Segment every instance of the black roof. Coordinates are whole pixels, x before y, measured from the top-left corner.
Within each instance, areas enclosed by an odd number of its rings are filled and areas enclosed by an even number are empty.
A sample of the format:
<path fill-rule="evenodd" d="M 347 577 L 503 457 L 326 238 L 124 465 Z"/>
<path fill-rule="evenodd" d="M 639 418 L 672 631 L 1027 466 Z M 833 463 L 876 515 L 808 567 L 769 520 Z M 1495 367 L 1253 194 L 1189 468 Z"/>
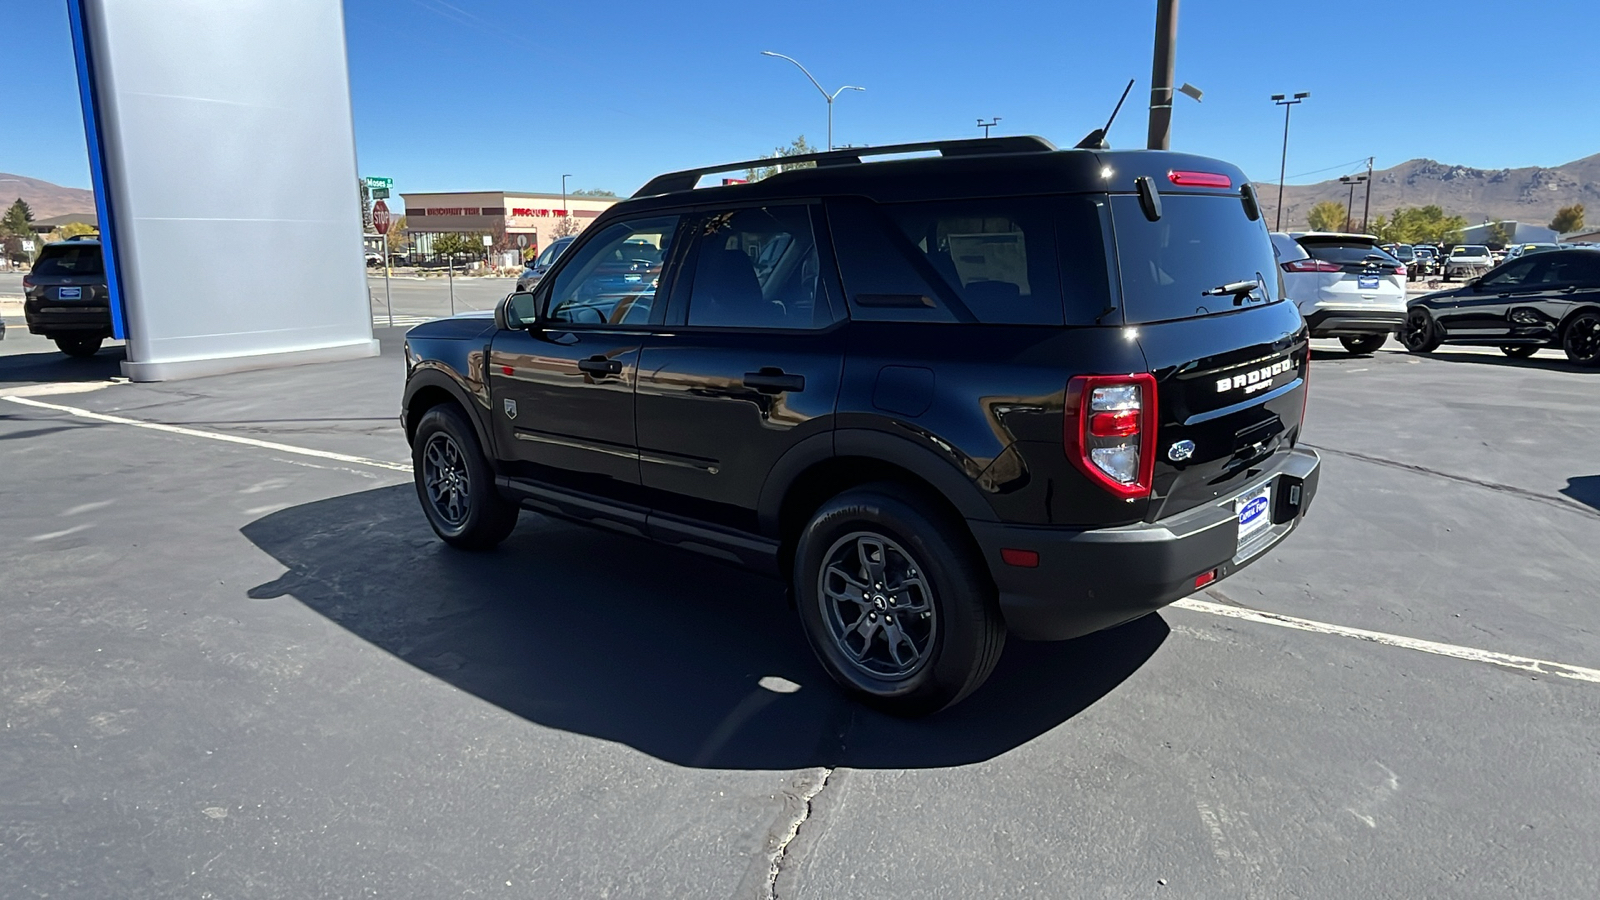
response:
<path fill-rule="evenodd" d="M 1094 192 L 1133 193 L 1136 177 L 1150 175 L 1162 193 L 1215 193 L 1221 190 L 1176 186 L 1167 178 L 1170 171 L 1194 171 L 1227 175 L 1232 185 L 1228 192 L 1237 195 L 1247 179 L 1235 165 L 1210 158 L 1168 151 L 1059 150 L 1042 137 L 1009 137 L 846 149 L 789 158 L 752 160 L 667 173 L 650 181 L 629 199 L 605 211 L 603 220 L 629 211 L 730 202 L 860 195 L 881 202 L 928 199 Z M 804 161 L 816 162 L 815 167 L 790 169 L 757 182 L 695 188 L 704 175 Z M 939 155 L 871 161 L 873 157 L 931 151 Z"/>

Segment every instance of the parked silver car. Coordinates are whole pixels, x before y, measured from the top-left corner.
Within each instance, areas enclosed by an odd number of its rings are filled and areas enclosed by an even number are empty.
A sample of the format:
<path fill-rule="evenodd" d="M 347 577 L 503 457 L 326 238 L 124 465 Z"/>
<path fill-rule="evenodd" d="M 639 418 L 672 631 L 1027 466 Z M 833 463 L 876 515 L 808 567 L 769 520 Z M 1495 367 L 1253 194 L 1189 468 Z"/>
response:
<path fill-rule="evenodd" d="M 524 270 L 519 274 L 516 284 L 516 291 L 521 292 L 531 290 L 551 267 L 564 251 L 574 240 L 574 236 L 565 236 L 554 241 L 534 260 L 526 264 Z"/>
<path fill-rule="evenodd" d="M 1446 280 L 1456 277 L 1476 278 L 1494 267 L 1494 262 L 1490 249 L 1483 245 L 1460 245 L 1453 248 L 1444 265 L 1444 276 Z"/>

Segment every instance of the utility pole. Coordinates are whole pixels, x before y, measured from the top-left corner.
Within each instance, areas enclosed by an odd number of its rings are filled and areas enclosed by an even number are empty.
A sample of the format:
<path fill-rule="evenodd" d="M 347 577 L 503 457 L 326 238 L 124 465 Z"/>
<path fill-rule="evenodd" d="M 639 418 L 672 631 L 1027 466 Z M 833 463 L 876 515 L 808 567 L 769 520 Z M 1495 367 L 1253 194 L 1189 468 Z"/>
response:
<path fill-rule="evenodd" d="M 1175 54 L 1179 0 L 1157 0 L 1157 11 L 1153 60 L 1148 140 L 1147 149 L 1169 150 L 1172 109 L 1174 96 Z"/>
<path fill-rule="evenodd" d="M 1275 104 L 1283 106 L 1285 110 L 1285 120 L 1283 136 L 1283 148 L 1280 163 L 1280 174 L 1275 231 L 1282 232 L 1283 200 L 1290 113 L 1293 105 L 1299 104 L 1310 96 L 1310 92 L 1298 92 L 1293 95 L 1293 99 L 1288 99 L 1282 94 L 1272 95 L 1271 99 Z"/>
<path fill-rule="evenodd" d="M 1364 205 L 1364 212 L 1362 222 L 1362 228 L 1363 234 L 1369 230 L 1369 226 L 1371 187 L 1373 168 L 1375 157 L 1368 156 L 1367 165 L 1367 172 Z"/>
<path fill-rule="evenodd" d="M 988 139 L 990 128 L 995 126 L 1002 118 L 997 116 L 986 122 L 980 117 L 977 121 L 977 126 L 984 128 L 984 138 Z"/>
<path fill-rule="evenodd" d="M 1352 226 L 1353 194 L 1356 185 L 1368 180 L 1368 176 L 1364 175 L 1359 175 L 1351 176 L 1347 175 L 1340 178 L 1340 182 L 1349 185 L 1349 197 L 1347 201 L 1347 216 L 1345 226 L 1345 232 L 1350 233 Z"/>

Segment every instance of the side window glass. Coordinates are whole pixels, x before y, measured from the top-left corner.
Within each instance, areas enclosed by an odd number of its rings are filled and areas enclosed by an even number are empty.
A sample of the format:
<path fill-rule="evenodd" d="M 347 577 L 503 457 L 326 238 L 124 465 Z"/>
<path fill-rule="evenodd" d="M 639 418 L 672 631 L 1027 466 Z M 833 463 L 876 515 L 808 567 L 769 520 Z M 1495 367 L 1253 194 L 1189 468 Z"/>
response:
<path fill-rule="evenodd" d="M 1531 269 L 1538 260 L 1530 258 L 1516 261 L 1503 267 L 1497 272 L 1485 278 L 1482 283 L 1486 286 L 1497 287 L 1507 287 L 1519 285 L 1527 281 Z"/>
<path fill-rule="evenodd" d="M 1062 324 L 1062 310 L 1055 255 L 1055 227 L 1049 207 L 1037 199 L 954 201 L 884 205 L 882 209 L 926 263 L 960 299 L 978 322 L 1009 324 Z"/>
<path fill-rule="evenodd" d="M 808 207 L 796 205 L 737 209 L 707 214 L 693 230 L 693 272 L 686 324 L 693 326 L 808 329 L 826 327 L 833 319 L 823 290 L 818 253 Z"/>
<path fill-rule="evenodd" d="M 581 325 L 644 325 L 649 322 L 664 264 L 670 255 L 670 246 L 680 220 L 679 216 L 660 216 L 615 223 L 573 250 L 555 279 L 545 315 L 548 321 Z"/>
<path fill-rule="evenodd" d="M 1574 258 L 1570 263 L 1572 277 L 1569 282 L 1580 286 L 1600 286 L 1600 251 L 1589 251 L 1579 257 Z"/>

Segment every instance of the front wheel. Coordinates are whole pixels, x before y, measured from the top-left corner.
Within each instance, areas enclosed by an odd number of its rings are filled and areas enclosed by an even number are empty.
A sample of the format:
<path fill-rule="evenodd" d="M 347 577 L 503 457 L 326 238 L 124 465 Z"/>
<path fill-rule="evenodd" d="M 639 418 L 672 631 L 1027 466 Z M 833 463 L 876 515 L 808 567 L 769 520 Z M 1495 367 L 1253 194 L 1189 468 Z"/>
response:
<path fill-rule="evenodd" d="M 1426 309 L 1416 308 L 1410 312 L 1399 334 L 1400 341 L 1409 352 L 1424 353 L 1435 351 L 1443 341 L 1438 332 L 1438 327 Z"/>
<path fill-rule="evenodd" d="M 1338 338 L 1347 351 L 1353 354 L 1362 355 L 1370 354 L 1381 348 L 1388 338 L 1388 334 L 1380 334 L 1376 335 L 1350 336 Z"/>
<path fill-rule="evenodd" d="M 102 347 L 103 337 L 74 337 L 57 337 L 53 339 L 60 350 L 68 356 L 83 358 L 93 356 Z"/>
<path fill-rule="evenodd" d="M 420 502 L 431 526 L 441 539 L 454 547 L 471 550 L 489 550 L 504 540 L 515 529 L 519 508 L 498 494 L 492 474 L 472 427 L 460 410 L 448 403 L 430 408 L 419 421 L 412 444 L 414 479 Z"/>
<path fill-rule="evenodd" d="M 1537 345 L 1525 345 L 1504 345 L 1500 347 L 1503 354 L 1508 357 L 1516 359 L 1525 359 L 1534 355 L 1541 348 Z"/>
<path fill-rule="evenodd" d="M 1588 367 L 1600 366 L 1600 312 L 1584 312 L 1575 317 L 1567 326 L 1563 334 L 1562 347 L 1570 361 L 1578 365 Z"/>
<path fill-rule="evenodd" d="M 1004 647 L 1005 626 L 988 573 L 959 520 L 897 484 L 877 484 L 849 490 L 824 503 L 800 534 L 792 575 L 803 629 L 819 661 L 835 681 L 864 702 L 897 716 L 920 716 L 948 707 L 975 691 L 990 675 Z"/>

